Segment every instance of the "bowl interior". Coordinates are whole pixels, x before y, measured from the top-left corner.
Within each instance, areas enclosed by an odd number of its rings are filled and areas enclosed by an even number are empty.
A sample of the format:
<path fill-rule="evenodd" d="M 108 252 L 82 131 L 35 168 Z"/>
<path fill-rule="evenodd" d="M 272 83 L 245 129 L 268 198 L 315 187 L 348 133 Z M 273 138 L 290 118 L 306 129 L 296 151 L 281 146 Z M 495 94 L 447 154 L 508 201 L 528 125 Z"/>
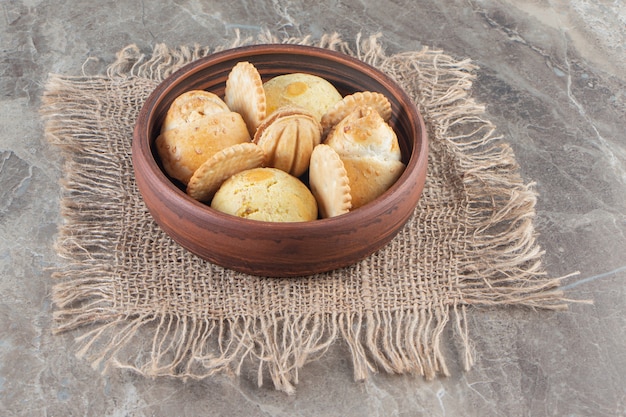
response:
<path fill-rule="evenodd" d="M 154 160 L 162 170 L 154 143 L 160 131 L 162 123 L 171 104 L 178 96 L 189 90 L 198 89 L 210 91 L 223 98 L 227 78 L 234 65 L 241 61 L 251 62 L 258 70 L 264 82 L 276 76 L 294 72 L 305 72 L 319 76 L 331 82 L 343 96 L 359 91 L 376 91 L 384 94 L 392 104 L 392 116 L 389 123 L 396 132 L 405 165 L 409 164 L 415 145 L 413 139 L 417 134 L 421 137 L 421 132 L 415 132 L 412 120 L 419 117 L 412 103 L 401 89 L 387 76 L 372 67 L 346 55 L 324 49 L 293 45 L 269 45 L 244 47 L 212 55 L 206 59 L 195 62 L 173 74 L 163 85 L 163 90 L 150 105 L 152 107 L 147 126 Z M 178 188 L 183 189 L 182 185 L 170 179 Z"/>

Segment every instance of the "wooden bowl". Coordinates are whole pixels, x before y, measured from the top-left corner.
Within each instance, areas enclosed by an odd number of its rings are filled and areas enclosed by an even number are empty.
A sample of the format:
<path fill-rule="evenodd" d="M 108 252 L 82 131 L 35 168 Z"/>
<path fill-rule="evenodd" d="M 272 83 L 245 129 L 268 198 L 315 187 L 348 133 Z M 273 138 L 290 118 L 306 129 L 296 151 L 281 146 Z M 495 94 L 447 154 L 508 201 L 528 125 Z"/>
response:
<path fill-rule="evenodd" d="M 132 146 L 132 156 L 137 186 L 151 214 L 162 229 L 183 247 L 202 258 L 216 264 L 252 275 L 282 277 L 304 276 L 348 266 L 368 256 L 388 243 L 409 219 L 420 197 L 426 177 L 428 146 L 424 121 L 409 97 L 390 77 L 357 59 L 341 53 L 315 47 L 271 44 L 237 48 L 213 54 L 185 66 L 161 83 L 148 97 L 137 119 Z M 277 75 L 295 72 L 307 72 L 328 79 L 343 95 L 359 91 L 376 91 L 384 94 L 391 102 L 393 114 L 390 124 L 396 131 L 406 167 L 404 173 L 388 191 L 376 200 L 344 215 L 308 222 L 286 223 L 264 222 L 240 218 L 219 212 L 191 198 L 164 173 L 154 148 L 154 143 L 167 110 L 177 96 L 192 89 L 205 89 L 223 97 L 227 76 L 234 65 L 241 61 L 252 62 L 265 81 Z"/>

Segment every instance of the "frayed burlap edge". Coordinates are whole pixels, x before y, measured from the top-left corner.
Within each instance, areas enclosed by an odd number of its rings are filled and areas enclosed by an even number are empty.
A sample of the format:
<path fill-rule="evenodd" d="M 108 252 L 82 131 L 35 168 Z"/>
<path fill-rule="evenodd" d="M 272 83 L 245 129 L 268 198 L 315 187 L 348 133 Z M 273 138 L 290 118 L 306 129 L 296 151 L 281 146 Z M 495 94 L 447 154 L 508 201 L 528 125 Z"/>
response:
<path fill-rule="evenodd" d="M 62 211 L 66 222 L 61 226 L 57 246 L 58 253 L 68 261 L 54 276 L 60 279 L 54 286 L 56 333 L 89 325 L 93 328 L 78 337 L 81 346 L 77 355 L 86 357 L 97 368 L 118 367 L 132 369 L 144 375 L 202 378 L 219 373 L 239 373 L 246 357 L 258 362 L 258 384 L 262 385 L 265 368 L 277 389 L 292 393 L 298 380 L 298 370 L 306 363 L 322 355 L 332 343 L 341 338 L 346 342 L 352 355 L 355 380 L 363 379 L 378 368 L 393 373 L 413 373 L 430 379 L 438 374 L 449 375 L 441 345 L 444 329 L 452 317 L 464 370 L 474 365 L 466 315 L 468 306 L 513 305 L 559 310 L 567 308 L 568 301 L 558 287 L 563 278 L 547 278 L 541 264 L 543 253 L 537 243 L 533 222 L 536 197 L 532 184 L 523 184 L 511 148 L 500 141 L 494 125 L 483 118 L 484 108 L 469 96 L 476 68 L 469 60 L 456 60 L 440 51 L 427 49 L 386 56 L 378 36 L 358 37 L 354 43 L 345 42 L 338 34 L 327 35 L 316 41 L 309 37 L 280 39 L 268 34 L 243 39 L 238 32 L 235 42 L 220 48 L 190 47 L 174 49 L 158 44 L 148 57 L 133 45 L 122 50 L 107 71 L 106 78 L 135 78 L 136 82 L 157 83 L 185 64 L 219 50 L 255 43 L 292 43 L 314 45 L 344 52 L 379 68 L 399 81 L 413 79 L 416 85 L 403 85 L 423 114 L 434 146 L 449 147 L 457 157 L 457 169 L 463 172 L 462 181 L 472 215 L 460 226 L 474 231 L 467 242 L 456 283 L 456 297 L 454 301 L 407 311 L 380 312 L 373 308 L 348 314 L 244 317 L 224 320 L 177 316 L 166 311 L 140 314 L 117 311 L 109 284 L 117 256 L 110 246 L 119 236 L 106 236 L 103 222 L 115 222 L 116 199 L 125 198 L 114 178 L 89 178 L 89 169 L 94 164 L 116 164 L 101 153 L 72 158 L 72 148 L 83 146 L 86 135 L 101 140 L 92 128 L 89 112 L 99 112 L 97 99 L 88 103 L 62 99 L 80 90 L 80 85 L 98 77 L 66 77 L 52 74 L 47 86 L 42 114 L 46 120 L 46 135 L 52 143 L 69 149 Z M 154 327 L 148 338 L 148 354 L 132 362 L 120 358 L 120 352 L 134 343 L 141 343 L 138 334 L 148 326 Z M 90 203 L 91 191 L 104 189 L 110 192 L 111 206 Z M 85 247 L 84 236 L 89 236 L 89 247 Z"/>

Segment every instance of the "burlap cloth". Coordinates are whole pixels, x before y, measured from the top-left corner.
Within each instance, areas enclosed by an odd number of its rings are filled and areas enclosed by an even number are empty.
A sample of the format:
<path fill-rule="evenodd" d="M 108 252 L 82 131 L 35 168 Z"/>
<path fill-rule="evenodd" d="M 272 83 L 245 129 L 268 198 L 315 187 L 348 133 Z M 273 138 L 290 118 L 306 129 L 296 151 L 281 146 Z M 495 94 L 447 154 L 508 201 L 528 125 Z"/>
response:
<path fill-rule="evenodd" d="M 359 37 L 348 43 L 335 34 L 316 39 L 277 39 L 267 34 L 243 40 L 238 34 L 232 45 L 214 48 L 205 47 L 171 48 L 160 44 L 146 57 L 135 45 L 124 48 L 104 76 L 50 76 L 43 99 L 42 111 L 48 140 L 64 150 L 66 161 L 62 205 L 63 222 L 56 242 L 59 255 L 66 260 L 56 272 L 53 290 L 55 332 L 76 331 L 79 355 L 103 371 L 111 367 L 129 368 L 147 376 L 202 378 L 219 373 L 240 373 L 244 366 L 257 368 L 259 385 L 269 376 L 277 389 L 292 392 L 302 365 L 323 355 L 330 345 L 342 340 L 349 348 L 356 380 L 366 378 L 370 372 L 413 373 L 428 378 L 449 374 L 443 351 L 458 352 L 464 370 L 473 366 L 473 353 L 467 322 L 468 306 L 512 305 L 554 309 L 566 308 L 567 302 L 558 288 L 560 278 L 548 278 L 541 264 L 542 255 L 533 226 L 536 198 L 532 185 L 522 182 L 512 150 L 495 134 L 495 126 L 483 117 L 484 107 L 472 100 L 471 89 L 477 68 L 468 60 L 456 60 L 442 52 L 429 49 L 386 55 L 378 36 Z M 177 245 L 153 222 L 135 185 L 131 161 L 131 144 L 134 122 L 144 100 L 160 81 L 182 65 L 217 50 L 249 43 L 299 42 L 334 49 L 357 57 L 391 75 L 406 90 L 424 116 L 431 139 L 428 177 L 423 195 L 410 221 L 389 245 L 354 266 L 314 276 L 291 279 L 277 279 L 244 275 L 203 261 Z"/>

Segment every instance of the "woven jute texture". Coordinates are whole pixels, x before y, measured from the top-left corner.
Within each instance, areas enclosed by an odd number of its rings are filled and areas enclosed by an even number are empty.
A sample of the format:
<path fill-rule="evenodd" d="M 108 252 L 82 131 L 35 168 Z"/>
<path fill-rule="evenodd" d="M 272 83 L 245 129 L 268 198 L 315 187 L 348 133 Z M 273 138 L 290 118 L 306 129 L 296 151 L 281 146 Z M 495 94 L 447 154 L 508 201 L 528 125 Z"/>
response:
<path fill-rule="evenodd" d="M 332 343 L 345 343 L 351 355 L 355 380 L 366 379 L 371 372 L 411 373 L 428 378 L 449 374 L 444 351 L 459 353 L 458 362 L 467 370 L 473 365 L 472 345 L 466 321 L 472 306 L 519 306 L 562 310 L 569 303 L 558 288 L 560 279 L 548 277 L 541 263 L 542 255 L 533 225 L 536 197 L 531 184 L 523 183 L 511 148 L 497 135 L 495 126 L 483 117 L 484 108 L 470 96 L 477 68 L 468 60 L 458 60 L 430 48 L 387 55 L 380 36 L 359 36 L 347 42 L 336 34 L 315 38 L 278 39 L 269 34 L 243 39 L 238 33 L 231 45 L 207 47 L 170 47 L 158 44 L 149 54 L 132 45 L 122 49 L 105 74 L 90 76 L 49 75 L 41 111 L 49 141 L 63 150 L 66 162 L 62 191 L 62 223 L 57 240 L 57 251 L 64 260 L 54 275 L 55 332 L 73 331 L 77 338 L 77 353 L 102 371 L 115 367 L 132 369 L 144 375 L 203 378 L 220 373 L 239 374 L 244 367 L 258 370 L 258 384 L 271 379 L 276 389 L 293 392 L 303 365 L 322 356 Z M 428 176 L 422 197 L 411 219 L 390 244 L 356 265 L 315 276 L 286 279 L 249 276 L 202 261 L 176 244 L 156 225 L 146 209 L 134 181 L 130 152 L 134 122 L 144 100 L 160 81 L 185 64 L 218 50 L 247 44 L 278 42 L 308 44 L 337 50 L 355 56 L 389 74 L 406 90 L 425 118 L 431 139 Z"/>

